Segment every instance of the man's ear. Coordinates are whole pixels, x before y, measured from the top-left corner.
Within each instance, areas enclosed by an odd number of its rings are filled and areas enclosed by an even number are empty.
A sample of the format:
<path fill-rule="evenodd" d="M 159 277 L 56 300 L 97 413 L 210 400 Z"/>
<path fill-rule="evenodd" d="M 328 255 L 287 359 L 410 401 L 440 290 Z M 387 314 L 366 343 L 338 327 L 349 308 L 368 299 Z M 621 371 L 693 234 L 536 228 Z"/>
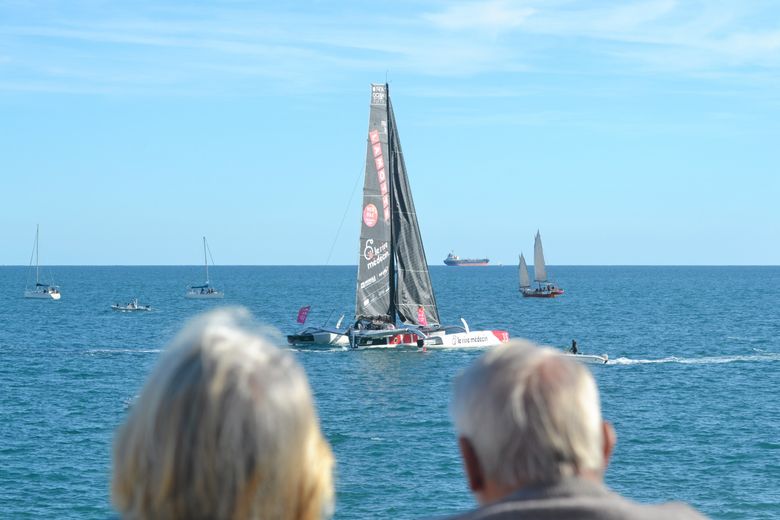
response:
<path fill-rule="evenodd" d="M 484 491 L 485 481 L 481 466 L 473 446 L 467 438 L 459 436 L 458 441 L 460 450 L 470 489 L 476 494 Z"/>
<path fill-rule="evenodd" d="M 603 450 L 604 462 L 603 466 L 606 471 L 608 465 L 617 440 L 616 433 L 611 423 L 607 421 L 602 421 L 603 443 Z"/>

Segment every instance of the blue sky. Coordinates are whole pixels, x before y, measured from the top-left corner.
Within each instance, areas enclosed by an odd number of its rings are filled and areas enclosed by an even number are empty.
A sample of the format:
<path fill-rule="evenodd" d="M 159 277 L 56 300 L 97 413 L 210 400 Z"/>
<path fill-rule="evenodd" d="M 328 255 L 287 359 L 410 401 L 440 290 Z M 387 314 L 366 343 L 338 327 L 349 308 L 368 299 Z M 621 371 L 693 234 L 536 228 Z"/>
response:
<path fill-rule="evenodd" d="M 0 264 L 27 264 L 37 223 L 41 223 L 41 258 L 47 264 L 195 264 L 201 260 L 201 235 L 207 235 L 217 264 L 354 264 L 358 251 L 360 187 L 351 195 L 364 166 L 370 83 L 388 79 L 429 263 L 438 264 L 450 250 L 465 256 L 489 256 L 494 263 L 515 263 L 521 250 L 530 256 L 535 231 L 541 229 L 549 264 L 780 264 L 780 7 L 774 2 L 649 0 L 618 2 L 522 1 L 334 2 L 110 2 L 106 1 L 32 2 L 8 0 L 0 6 Z"/>

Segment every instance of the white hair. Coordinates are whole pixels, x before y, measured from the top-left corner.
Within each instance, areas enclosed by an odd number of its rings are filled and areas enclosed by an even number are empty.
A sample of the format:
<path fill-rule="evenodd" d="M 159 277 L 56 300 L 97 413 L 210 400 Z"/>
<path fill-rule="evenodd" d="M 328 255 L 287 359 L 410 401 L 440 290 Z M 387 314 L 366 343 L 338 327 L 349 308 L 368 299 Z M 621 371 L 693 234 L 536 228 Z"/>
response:
<path fill-rule="evenodd" d="M 598 391 L 593 377 L 585 366 L 561 355 L 551 348 L 538 347 L 526 340 L 508 343 L 481 356 L 456 379 L 452 410 L 457 431 L 472 444 L 485 476 L 504 486 L 516 486 L 526 483 L 550 482 L 588 470 L 604 470 L 603 433 Z"/>
<path fill-rule="evenodd" d="M 248 320 L 248 311 L 237 309 L 211 312 L 193 320 L 173 341 L 154 368 L 124 424 L 119 429 L 115 438 L 112 492 L 114 503 L 124 518 L 159 518 L 268 519 L 313 520 L 332 514 L 333 489 L 332 476 L 333 457 L 329 446 L 322 436 L 305 374 L 293 357 L 239 324 Z"/>

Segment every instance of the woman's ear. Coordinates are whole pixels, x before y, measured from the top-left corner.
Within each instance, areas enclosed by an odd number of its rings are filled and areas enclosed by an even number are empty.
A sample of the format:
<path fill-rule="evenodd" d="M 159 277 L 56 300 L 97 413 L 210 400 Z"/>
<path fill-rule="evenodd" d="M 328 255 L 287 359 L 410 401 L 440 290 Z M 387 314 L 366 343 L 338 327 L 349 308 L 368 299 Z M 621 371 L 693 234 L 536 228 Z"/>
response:
<path fill-rule="evenodd" d="M 603 443 L 603 450 L 604 462 L 603 467 L 605 471 L 608 465 L 617 440 L 616 433 L 611 423 L 607 421 L 602 421 Z"/>
<path fill-rule="evenodd" d="M 485 481 L 481 466 L 471 442 L 466 437 L 459 437 L 458 442 L 464 466 L 468 481 L 469 487 L 473 493 L 478 494 L 484 490 Z"/>

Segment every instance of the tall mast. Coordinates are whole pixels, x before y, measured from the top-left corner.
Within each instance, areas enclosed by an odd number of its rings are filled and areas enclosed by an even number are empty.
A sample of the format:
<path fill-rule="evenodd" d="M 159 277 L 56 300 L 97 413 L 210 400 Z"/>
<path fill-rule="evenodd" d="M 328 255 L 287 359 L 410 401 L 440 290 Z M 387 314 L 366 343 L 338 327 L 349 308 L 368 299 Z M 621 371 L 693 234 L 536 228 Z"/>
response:
<path fill-rule="evenodd" d="M 38 244 L 39 238 L 39 224 L 37 224 L 36 227 L 35 251 L 36 259 L 36 287 L 38 286 L 39 282 L 39 251 L 38 253 L 39 248 Z"/>
<path fill-rule="evenodd" d="M 204 235 L 203 237 L 204 256 L 204 260 L 206 275 L 206 285 L 209 285 L 208 264 L 207 253 L 206 239 Z"/>
<path fill-rule="evenodd" d="M 393 187 L 395 183 L 395 177 L 397 174 L 397 160 L 395 153 L 393 134 L 395 130 L 392 124 L 391 110 L 389 90 L 389 84 L 385 82 L 385 113 L 387 124 L 388 148 L 388 178 L 387 185 L 391 211 L 390 226 L 390 252 L 389 278 L 390 300 L 390 318 L 395 325 L 397 310 L 397 296 L 396 275 L 395 271 L 397 240 L 392 212 L 394 212 L 394 201 L 395 195 Z"/>

